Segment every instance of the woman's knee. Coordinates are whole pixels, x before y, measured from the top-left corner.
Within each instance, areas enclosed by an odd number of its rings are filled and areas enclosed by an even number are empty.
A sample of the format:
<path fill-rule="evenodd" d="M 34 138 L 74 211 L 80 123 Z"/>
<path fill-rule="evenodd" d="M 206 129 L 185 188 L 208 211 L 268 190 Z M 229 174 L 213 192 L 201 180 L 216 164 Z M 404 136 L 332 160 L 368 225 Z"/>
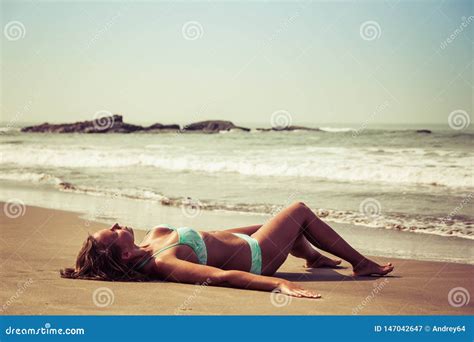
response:
<path fill-rule="evenodd" d="M 305 215 L 310 209 L 302 202 L 295 202 L 288 207 L 288 208 L 291 213 L 297 215 Z"/>
<path fill-rule="evenodd" d="M 295 210 L 307 210 L 309 209 L 304 202 L 299 201 L 292 203 L 290 206 L 290 208 L 293 208 Z"/>

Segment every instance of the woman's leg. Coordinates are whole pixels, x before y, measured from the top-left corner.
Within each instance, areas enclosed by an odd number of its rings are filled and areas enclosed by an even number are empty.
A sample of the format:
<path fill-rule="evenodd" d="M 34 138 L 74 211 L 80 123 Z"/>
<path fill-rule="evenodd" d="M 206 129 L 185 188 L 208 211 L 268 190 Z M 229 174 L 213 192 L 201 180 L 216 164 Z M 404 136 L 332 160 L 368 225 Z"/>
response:
<path fill-rule="evenodd" d="M 313 247 L 308 241 L 302 233 L 296 239 L 290 251 L 290 254 L 296 257 L 301 258 L 306 260 L 306 267 L 314 268 L 325 267 L 337 267 L 341 262 L 341 260 L 334 260 L 322 255 L 316 250 Z M 253 226 L 241 227 L 237 228 L 227 229 L 225 231 L 233 233 L 238 233 L 245 234 L 250 236 L 260 229 L 263 225 L 251 225 Z"/>
<path fill-rule="evenodd" d="M 252 236 L 257 239 L 262 250 L 263 260 L 262 274 L 267 275 L 273 274 L 284 262 L 292 249 L 295 242 L 300 235 L 304 235 L 311 244 L 319 248 L 337 256 L 349 262 L 353 267 L 355 275 L 368 275 L 375 274 L 384 275 L 393 270 L 392 265 L 381 266 L 363 256 L 353 248 L 329 226 L 318 218 L 311 210 L 302 203 L 295 203 L 282 211 L 259 229 Z"/>
<path fill-rule="evenodd" d="M 303 234 L 300 234 L 295 240 L 291 250 L 290 249 L 290 254 L 296 257 L 301 258 L 306 260 L 306 267 L 311 268 L 317 268 L 326 267 L 335 268 L 341 263 L 341 259 L 332 259 L 321 254 L 311 245 Z"/>

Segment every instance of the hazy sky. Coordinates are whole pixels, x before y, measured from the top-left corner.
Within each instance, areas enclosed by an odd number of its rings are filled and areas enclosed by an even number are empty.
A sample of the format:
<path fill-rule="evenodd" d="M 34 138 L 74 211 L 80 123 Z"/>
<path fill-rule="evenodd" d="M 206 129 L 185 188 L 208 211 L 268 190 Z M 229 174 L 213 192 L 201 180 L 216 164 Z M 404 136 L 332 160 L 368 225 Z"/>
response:
<path fill-rule="evenodd" d="M 22 122 L 65 122 L 93 118 L 96 112 L 103 110 L 123 114 L 126 121 L 134 123 L 171 122 L 184 123 L 212 118 L 232 120 L 236 123 L 269 123 L 272 113 L 281 109 L 290 113 L 293 124 L 339 123 L 344 124 L 411 123 L 446 123 L 450 112 L 460 109 L 472 115 L 474 16 L 472 1 L 415 1 L 333 2 L 100 2 L 36 2 L 2 1 L 1 16 L 2 36 L 1 121 Z"/>

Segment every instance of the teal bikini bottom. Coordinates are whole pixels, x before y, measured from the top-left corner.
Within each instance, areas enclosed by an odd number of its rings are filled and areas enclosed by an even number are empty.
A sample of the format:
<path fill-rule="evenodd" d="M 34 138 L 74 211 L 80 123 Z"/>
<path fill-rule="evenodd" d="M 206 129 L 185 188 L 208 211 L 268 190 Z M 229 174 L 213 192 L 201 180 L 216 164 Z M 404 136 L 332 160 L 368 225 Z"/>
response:
<path fill-rule="evenodd" d="M 178 242 L 163 248 L 152 254 L 152 256 L 140 263 L 137 267 L 139 269 L 146 265 L 150 260 L 166 250 L 179 245 L 186 245 L 193 249 L 197 256 L 199 263 L 203 265 L 207 265 L 207 249 L 204 241 L 201 236 L 196 230 L 187 227 L 175 228 L 165 224 L 161 224 L 155 228 L 162 227 L 178 232 Z M 251 267 L 250 272 L 256 274 L 261 274 L 262 262 L 262 255 L 260 247 L 257 240 L 248 235 L 237 233 L 233 233 L 234 235 L 246 240 L 251 250 Z M 146 234 L 150 232 L 149 230 Z"/>
<path fill-rule="evenodd" d="M 262 256 L 261 249 L 256 239 L 250 236 L 244 234 L 238 233 L 232 233 L 235 235 L 245 240 L 246 240 L 250 247 L 251 251 L 251 266 L 250 273 L 261 275 L 262 263 Z"/>

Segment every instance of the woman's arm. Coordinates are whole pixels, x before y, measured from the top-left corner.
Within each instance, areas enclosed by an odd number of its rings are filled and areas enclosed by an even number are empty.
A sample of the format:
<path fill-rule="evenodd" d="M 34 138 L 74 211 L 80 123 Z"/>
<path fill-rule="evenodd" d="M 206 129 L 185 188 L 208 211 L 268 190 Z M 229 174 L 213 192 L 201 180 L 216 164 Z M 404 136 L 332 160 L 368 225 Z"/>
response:
<path fill-rule="evenodd" d="M 253 225 L 251 226 L 234 228 L 225 230 L 226 232 L 237 233 L 245 234 L 250 236 L 251 235 L 257 231 L 262 225 Z"/>
<path fill-rule="evenodd" d="M 306 290 L 296 284 L 284 279 L 273 277 L 258 275 L 242 271 L 232 270 L 222 270 L 211 266 L 201 265 L 173 258 L 164 261 L 159 259 L 155 259 L 155 269 L 158 276 L 166 281 L 172 281 L 180 283 L 207 283 L 208 285 L 230 287 L 266 291 L 272 291 L 277 290 L 282 293 L 295 297 L 318 298 L 321 296 L 313 291 Z"/>

